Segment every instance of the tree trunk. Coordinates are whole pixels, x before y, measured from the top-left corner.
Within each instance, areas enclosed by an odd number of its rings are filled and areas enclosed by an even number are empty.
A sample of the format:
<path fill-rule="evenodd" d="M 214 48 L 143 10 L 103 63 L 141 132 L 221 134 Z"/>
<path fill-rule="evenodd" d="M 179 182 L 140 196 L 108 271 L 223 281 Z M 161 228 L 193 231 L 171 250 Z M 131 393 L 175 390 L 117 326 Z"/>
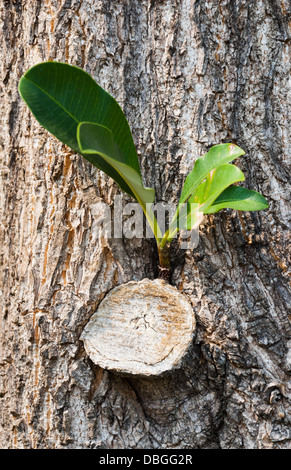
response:
<path fill-rule="evenodd" d="M 290 154 L 290 2 L 286 0 L 229 0 L 206 2 L 198 0 L 119 0 L 114 2 L 107 0 L 2 0 L 1 5 L 1 105 L 1 235 L 0 430 L 0 447 L 5 448 L 244 448 L 291 448 L 290 409 L 291 335 L 288 313 L 291 304 L 288 283 L 289 222 L 288 161 Z M 98 236 L 98 203 L 102 200 L 112 205 L 119 189 L 109 178 L 61 144 L 39 125 L 19 97 L 17 88 L 20 77 L 30 66 L 45 60 L 68 62 L 84 69 L 119 102 L 129 121 L 137 148 L 145 185 L 156 189 L 156 201 L 177 202 L 182 183 L 197 157 L 205 153 L 213 144 L 235 142 L 247 152 L 237 163 L 247 176 L 244 186 L 260 191 L 269 201 L 269 210 L 245 214 L 229 210 L 206 217 L 200 228 L 200 241 L 196 250 L 180 250 L 177 241 L 172 246 L 172 284 L 193 300 L 197 325 L 195 339 L 181 369 L 159 378 L 123 377 L 95 366 L 88 357 L 79 338 L 86 324 L 107 292 L 123 282 L 157 277 L 157 253 L 153 239 L 103 239 Z"/>

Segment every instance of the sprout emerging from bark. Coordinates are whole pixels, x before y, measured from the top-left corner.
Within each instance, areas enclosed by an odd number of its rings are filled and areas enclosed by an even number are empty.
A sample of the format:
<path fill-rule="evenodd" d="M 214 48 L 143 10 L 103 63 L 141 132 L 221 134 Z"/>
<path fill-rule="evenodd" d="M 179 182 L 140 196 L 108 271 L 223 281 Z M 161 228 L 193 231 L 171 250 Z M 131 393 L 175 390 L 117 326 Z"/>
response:
<path fill-rule="evenodd" d="M 144 186 L 136 150 L 129 125 L 124 114 L 115 99 L 94 81 L 92 77 L 81 69 L 64 63 L 54 62 L 43 62 L 29 69 L 20 80 L 19 87 L 20 94 L 40 124 L 61 141 L 116 181 L 122 191 L 128 194 L 140 204 L 156 239 L 159 256 L 160 277 L 169 278 L 170 266 L 169 248 L 173 239 L 181 229 L 192 230 L 198 227 L 203 219 L 204 214 L 211 214 L 225 208 L 230 208 L 242 211 L 257 211 L 268 207 L 268 203 L 260 193 L 236 185 L 236 183 L 244 180 L 243 172 L 231 162 L 246 152 L 230 142 L 213 146 L 206 154 L 196 160 L 193 169 L 185 179 L 177 209 L 166 231 L 162 233 L 152 207 L 155 199 L 155 190 Z"/>

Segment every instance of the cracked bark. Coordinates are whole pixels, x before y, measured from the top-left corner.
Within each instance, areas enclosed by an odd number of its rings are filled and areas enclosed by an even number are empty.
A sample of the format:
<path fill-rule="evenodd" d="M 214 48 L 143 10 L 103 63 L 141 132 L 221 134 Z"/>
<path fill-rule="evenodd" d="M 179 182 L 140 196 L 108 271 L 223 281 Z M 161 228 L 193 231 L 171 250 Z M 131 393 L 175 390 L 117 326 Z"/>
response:
<path fill-rule="evenodd" d="M 289 182 L 290 144 L 290 4 L 287 0 L 202 2 L 198 0 L 130 1 L 49 0 L 42 2 L 4 0 L 1 4 L 1 122 L 1 223 L 0 446 L 6 448 L 290 448 L 290 308 L 289 271 L 290 237 Z M 98 304 L 110 289 L 123 282 L 157 277 L 157 254 L 152 240 L 100 240 L 97 235 L 98 203 L 101 199 L 111 204 L 119 191 L 112 181 L 60 144 L 38 125 L 18 96 L 18 79 L 29 66 L 44 60 L 66 61 L 85 69 L 119 101 L 130 123 L 140 159 L 145 184 L 156 189 L 157 201 L 178 201 L 180 187 L 194 160 L 214 144 L 229 141 L 239 144 L 247 154 L 237 162 L 246 175 L 245 187 L 261 191 L 271 204 L 268 211 L 257 213 L 224 212 L 208 217 L 201 227 L 199 247 L 193 252 L 180 253 L 175 242 L 172 253 L 172 284 L 192 298 L 195 306 L 197 334 L 182 369 L 168 376 L 155 379 L 123 378 L 96 367 L 86 356 L 79 335 Z"/>

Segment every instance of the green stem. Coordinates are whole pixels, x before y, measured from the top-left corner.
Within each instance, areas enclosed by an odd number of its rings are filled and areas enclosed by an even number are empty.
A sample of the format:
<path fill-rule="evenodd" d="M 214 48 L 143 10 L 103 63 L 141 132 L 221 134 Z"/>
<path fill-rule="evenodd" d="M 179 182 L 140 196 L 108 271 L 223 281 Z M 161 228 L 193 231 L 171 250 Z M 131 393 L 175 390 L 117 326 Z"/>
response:
<path fill-rule="evenodd" d="M 159 263 L 161 268 L 170 268 L 170 244 L 167 243 L 163 248 L 159 244 L 158 247 L 159 259 Z"/>
<path fill-rule="evenodd" d="M 160 243 L 162 238 L 162 234 L 159 227 L 157 220 L 152 209 L 148 203 L 145 207 L 145 205 L 141 204 L 141 202 L 139 201 L 141 205 L 148 222 L 152 230 L 156 240 L 158 247 Z"/>
<path fill-rule="evenodd" d="M 167 243 L 171 243 L 173 239 L 177 233 L 179 229 L 176 226 L 175 228 L 171 230 L 171 226 L 165 233 L 160 243 L 160 246 L 162 250 L 166 245 Z"/>
<path fill-rule="evenodd" d="M 169 233 L 169 228 L 165 233 L 160 243 L 160 248 L 163 249 L 167 242 L 167 240 Z"/>
<path fill-rule="evenodd" d="M 177 233 L 178 233 L 179 229 L 177 228 L 176 228 L 171 232 L 170 232 L 167 238 L 167 241 L 166 242 L 170 244 Z"/>
<path fill-rule="evenodd" d="M 160 245 L 158 245 L 159 261 L 159 278 L 169 282 L 170 278 L 171 271 L 170 256 L 170 243 L 166 243 L 162 248 L 160 243 Z"/>
<path fill-rule="evenodd" d="M 156 218 L 152 209 L 150 205 L 144 206 L 146 205 L 141 204 L 145 215 L 155 237 L 157 244 L 159 259 L 159 278 L 169 282 L 171 269 L 170 262 L 170 245 L 167 241 L 167 237 L 168 231 L 163 236 L 162 234 Z"/>
<path fill-rule="evenodd" d="M 159 278 L 169 282 L 170 278 L 171 269 L 170 260 L 170 250 L 169 235 L 173 238 L 179 229 L 172 230 L 171 232 L 169 228 L 163 236 L 159 227 L 158 223 L 151 206 L 147 205 L 147 207 L 141 204 L 145 215 L 150 226 L 153 232 L 156 239 L 158 251 L 159 259 Z"/>

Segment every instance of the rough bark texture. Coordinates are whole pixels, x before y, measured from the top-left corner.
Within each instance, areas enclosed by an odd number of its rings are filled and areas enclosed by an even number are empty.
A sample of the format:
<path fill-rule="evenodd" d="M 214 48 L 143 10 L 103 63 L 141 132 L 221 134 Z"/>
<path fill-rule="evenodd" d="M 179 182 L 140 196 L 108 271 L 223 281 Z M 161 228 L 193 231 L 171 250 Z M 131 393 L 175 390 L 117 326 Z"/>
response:
<path fill-rule="evenodd" d="M 288 163 L 291 151 L 290 120 L 290 2 L 286 0 L 159 0 L 99 0 L 2 0 L 1 5 L 1 228 L 0 447 L 14 448 L 291 448 L 290 414 L 291 332 L 288 317 L 291 293 L 288 289 L 290 209 Z M 130 123 L 140 159 L 145 184 L 156 188 L 157 201 L 177 201 L 182 181 L 196 159 L 215 143 L 235 142 L 247 152 L 237 163 L 246 174 L 245 186 L 261 191 L 271 204 L 269 210 L 257 213 L 224 212 L 207 218 L 200 231 L 200 244 L 194 252 L 180 251 L 174 242 L 172 284 L 192 298 L 196 310 L 197 330 L 193 345 L 183 368 L 164 378 L 152 379 L 124 378 L 94 366 L 86 354 L 79 339 L 81 332 L 105 294 L 116 285 L 157 275 L 157 255 L 153 240 L 102 240 L 97 236 L 98 201 L 112 202 L 119 190 L 109 179 L 59 143 L 39 126 L 19 97 L 17 87 L 20 76 L 32 65 L 47 59 L 69 62 L 85 69 L 119 101 Z"/>

